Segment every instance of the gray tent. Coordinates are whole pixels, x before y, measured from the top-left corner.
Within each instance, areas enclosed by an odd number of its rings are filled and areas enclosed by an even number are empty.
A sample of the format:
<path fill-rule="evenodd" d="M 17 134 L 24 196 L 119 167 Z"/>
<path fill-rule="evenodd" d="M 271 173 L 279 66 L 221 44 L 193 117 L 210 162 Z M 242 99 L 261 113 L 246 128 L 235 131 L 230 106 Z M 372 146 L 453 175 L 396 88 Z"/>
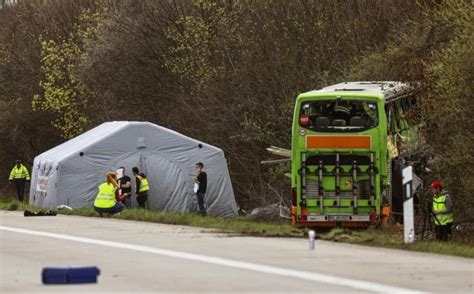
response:
<path fill-rule="evenodd" d="M 136 166 L 148 176 L 150 187 L 148 205 L 149 209 L 179 212 L 197 211 L 197 202 L 193 189 L 194 184 L 193 177 L 196 162 L 203 162 L 208 176 L 208 184 L 205 198 L 208 214 L 218 216 L 229 216 L 236 215 L 238 209 L 235 199 L 225 157 L 221 149 L 198 141 L 168 129 L 146 122 L 136 122 L 119 121 L 104 123 L 91 130 L 37 156 L 34 160 L 30 191 L 30 203 L 43 207 L 53 208 L 63 204 L 75 208 L 87 206 L 92 207 L 100 183 L 105 180 L 105 175 L 107 171 L 125 167 L 127 175 L 131 177 L 133 186 L 135 185 L 131 169 Z M 132 206 L 137 206 L 136 202 L 132 202 Z"/>

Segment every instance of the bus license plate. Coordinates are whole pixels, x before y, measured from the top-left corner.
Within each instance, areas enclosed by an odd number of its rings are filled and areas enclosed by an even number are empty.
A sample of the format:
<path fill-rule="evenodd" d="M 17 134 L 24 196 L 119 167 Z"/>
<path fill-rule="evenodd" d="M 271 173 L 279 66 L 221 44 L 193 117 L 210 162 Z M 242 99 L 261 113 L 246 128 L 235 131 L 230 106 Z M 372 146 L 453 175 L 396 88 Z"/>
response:
<path fill-rule="evenodd" d="M 328 220 L 331 221 L 347 221 L 349 220 L 349 216 L 347 215 L 332 215 L 328 217 Z"/>

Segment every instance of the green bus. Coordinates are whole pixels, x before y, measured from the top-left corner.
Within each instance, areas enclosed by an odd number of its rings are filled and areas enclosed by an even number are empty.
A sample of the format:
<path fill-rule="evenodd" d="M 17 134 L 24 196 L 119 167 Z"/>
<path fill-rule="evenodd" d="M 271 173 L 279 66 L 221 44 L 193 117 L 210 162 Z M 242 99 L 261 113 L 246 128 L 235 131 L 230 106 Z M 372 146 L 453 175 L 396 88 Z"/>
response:
<path fill-rule="evenodd" d="M 409 145 L 419 145 L 419 140 L 408 140 L 414 137 L 412 128 L 420 123 L 408 116 L 416 103 L 415 88 L 400 82 L 383 82 L 346 82 L 301 94 L 297 97 L 293 120 L 291 150 L 291 218 L 294 226 L 323 227 L 339 226 L 352 227 L 364 226 L 381 220 L 382 200 L 393 205 L 400 197 L 393 195 L 393 189 L 391 172 L 392 160 L 411 151 Z"/>

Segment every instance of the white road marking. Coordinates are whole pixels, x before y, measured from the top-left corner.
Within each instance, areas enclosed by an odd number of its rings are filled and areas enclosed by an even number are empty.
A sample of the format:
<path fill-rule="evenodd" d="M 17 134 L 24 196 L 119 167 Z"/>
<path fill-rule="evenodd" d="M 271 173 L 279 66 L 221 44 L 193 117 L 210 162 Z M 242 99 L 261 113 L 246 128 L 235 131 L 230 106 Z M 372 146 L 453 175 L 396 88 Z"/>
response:
<path fill-rule="evenodd" d="M 270 266 L 215 257 L 151 247 L 111 241 L 107 241 L 61 234 L 39 231 L 30 230 L 0 225 L 0 230 L 12 232 L 65 240 L 83 243 L 98 245 L 149 253 L 177 258 L 181 259 L 190 260 L 233 268 L 248 270 L 263 273 L 276 275 L 295 278 L 309 281 L 318 282 L 340 286 L 344 286 L 360 290 L 382 293 L 424 293 L 424 292 L 403 288 L 394 287 L 372 282 L 345 278 L 312 272 L 288 269 Z"/>

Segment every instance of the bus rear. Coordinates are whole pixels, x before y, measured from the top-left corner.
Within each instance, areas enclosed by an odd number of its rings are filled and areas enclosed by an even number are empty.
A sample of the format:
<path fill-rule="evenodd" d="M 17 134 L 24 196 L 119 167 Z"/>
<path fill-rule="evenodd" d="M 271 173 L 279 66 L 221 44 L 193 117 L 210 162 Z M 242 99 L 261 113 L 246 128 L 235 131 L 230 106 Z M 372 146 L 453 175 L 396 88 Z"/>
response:
<path fill-rule="evenodd" d="M 383 94 L 373 93 L 313 91 L 299 95 L 295 107 L 292 132 L 292 223 L 296 226 L 322 227 L 343 226 L 354 227 L 365 226 L 379 219 L 382 191 L 387 175 L 387 124 L 384 109 Z"/>

